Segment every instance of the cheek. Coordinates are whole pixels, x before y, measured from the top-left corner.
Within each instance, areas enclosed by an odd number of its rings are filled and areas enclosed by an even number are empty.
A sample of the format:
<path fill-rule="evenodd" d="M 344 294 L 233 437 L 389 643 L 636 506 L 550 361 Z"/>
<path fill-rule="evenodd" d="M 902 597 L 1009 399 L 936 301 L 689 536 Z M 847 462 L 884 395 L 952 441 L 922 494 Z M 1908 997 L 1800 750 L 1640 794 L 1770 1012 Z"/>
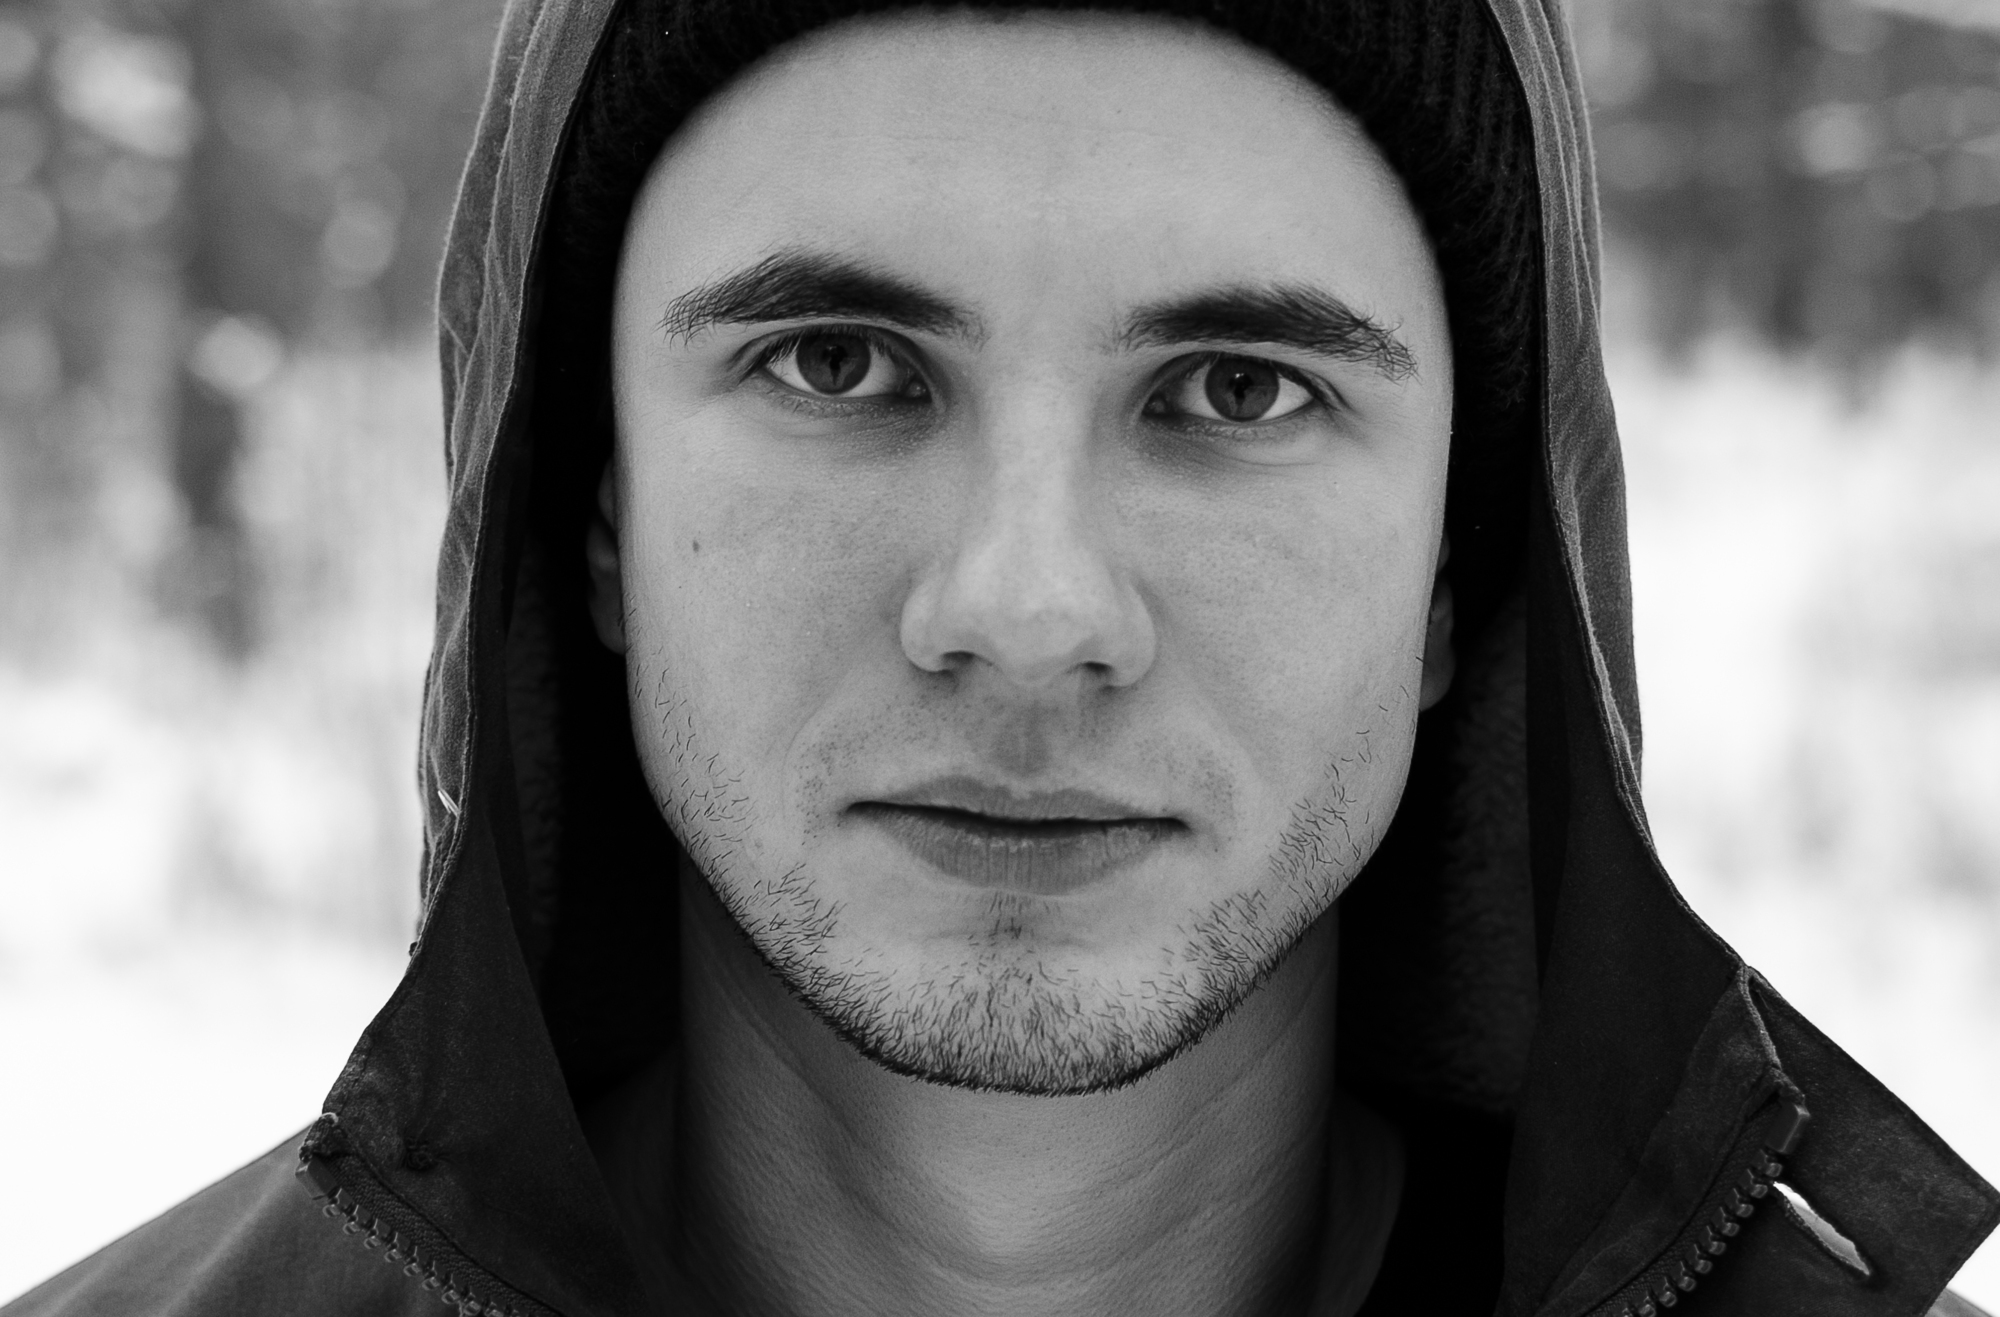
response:
<path fill-rule="evenodd" d="M 732 766 L 753 772 L 784 750 L 814 710 L 831 700 L 847 676 L 894 647 L 906 548 L 908 494 L 874 476 L 864 479 L 760 453 L 759 441 L 717 425 L 680 444 L 632 444 L 620 545 L 638 649 L 672 670 L 673 689 Z M 686 428 L 703 430 L 697 416 Z"/>
<path fill-rule="evenodd" d="M 1245 755 L 1270 810 L 1288 809 L 1318 786 L 1332 761 L 1380 748 L 1387 767 L 1401 760 L 1387 750 L 1408 737 L 1415 706 L 1436 530 L 1422 493 L 1356 479 L 1337 487 L 1274 492 L 1268 497 L 1124 511 L 1146 557 L 1164 670 L 1159 674 L 1197 697 Z"/>

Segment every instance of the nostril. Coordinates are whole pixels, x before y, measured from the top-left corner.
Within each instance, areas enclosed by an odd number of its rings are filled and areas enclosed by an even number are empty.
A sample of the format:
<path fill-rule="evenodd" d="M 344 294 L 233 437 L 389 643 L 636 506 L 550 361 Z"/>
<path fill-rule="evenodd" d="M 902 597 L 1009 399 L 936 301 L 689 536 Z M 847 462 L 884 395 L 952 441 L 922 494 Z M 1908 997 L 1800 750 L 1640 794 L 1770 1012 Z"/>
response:
<path fill-rule="evenodd" d="M 975 519 L 960 543 L 951 544 L 918 572 L 901 607 L 899 638 L 904 654 L 916 667 L 931 673 L 964 672 L 987 665 L 1021 685 L 1038 688 L 1085 671 L 1097 682 L 1126 686 L 1138 681 L 1153 661 L 1156 639 L 1145 598 L 1072 516 L 1052 523 L 1045 509 L 1008 507 Z"/>

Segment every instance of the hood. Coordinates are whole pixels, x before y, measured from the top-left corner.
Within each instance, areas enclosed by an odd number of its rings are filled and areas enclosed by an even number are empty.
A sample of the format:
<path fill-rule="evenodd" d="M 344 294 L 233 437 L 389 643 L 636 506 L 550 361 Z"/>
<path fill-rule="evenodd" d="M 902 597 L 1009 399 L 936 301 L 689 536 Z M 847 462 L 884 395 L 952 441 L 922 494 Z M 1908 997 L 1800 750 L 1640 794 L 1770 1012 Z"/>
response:
<path fill-rule="evenodd" d="M 1645 1296 L 1706 1286 L 1721 1312 L 1921 1313 L 2000 1215 L 2000 1199 L 1903 1106 L 1754 975 L 1686 906 L 1655 857 L 1643 811 L 1621 463 L 1599 344 L 1598 223 L 1585 109 L 1563 19 L 1552 0 L 1489 0 L 1531 113 L 1541 221 L 1540 413 L 1517 584 L 1463 649 L 1456 691 L 1424 718 L 1410 787 L 1389 842 L 1343 900 L 1339 1066 L 1345 1083 L 1401 1124 L 1419 1161 L 1430 1129 L 1488 1129 L 1493 1243 L 1505 1245 L 1498 1312 L 1511 1315 L 1641 1311 Z M 439 560 L 435 648 L 427 678 L 419 777 L 425 812 L 421 926 L 404 981 L 361 1038 L 300 1153 L 315 1189 L 394 1224 L 472 1310 L 601 1315 L 645 1311 L 640 1285 L 579 1123 L 577 1108 L 670 1047 L 677 1027 L 676 847 L 640 777 L 626 721 L 622 661 L 599 647 L 583 614 L 582 555 L 564 517 L 565 382 L 536 347 L 551 340 L 541 295 L 553 181 L 583 84 L 618 0 L 516 0 L 506 10 L 487 99 L 449 238 L 439 300 L 450 509 Z M 1740 1227 L 1777 1168 L 1859 1247 L 1866 1273 L 1773 1221 Z"/>

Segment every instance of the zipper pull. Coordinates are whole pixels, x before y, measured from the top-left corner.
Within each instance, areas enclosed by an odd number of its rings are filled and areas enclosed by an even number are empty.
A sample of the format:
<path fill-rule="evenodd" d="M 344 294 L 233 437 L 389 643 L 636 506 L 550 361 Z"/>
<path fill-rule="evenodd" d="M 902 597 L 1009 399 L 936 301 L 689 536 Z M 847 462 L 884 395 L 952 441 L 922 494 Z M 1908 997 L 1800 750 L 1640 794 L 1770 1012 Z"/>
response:
<path fill-rule="evenodd" d="M 309 1129 L 300 1146 L 295 1176 L 316 1201 L 333 1202 L 342 1187 L 332 1168 L 331 1158 L 346 1150 L 346 1139 L 340 1128 L 337 1114 L 329 1111 L 322 1114 Z"/>
<path fill-rule="evenodd" d="M 1764 1147 L 1775 1156 L 1786 1156 L 1796 1147 L 1810 1119 L 1810 1113 L 1800 1100 L 1780 1094 L 1779 1108 L 1767 1128 L 1764 1140 Z"/>

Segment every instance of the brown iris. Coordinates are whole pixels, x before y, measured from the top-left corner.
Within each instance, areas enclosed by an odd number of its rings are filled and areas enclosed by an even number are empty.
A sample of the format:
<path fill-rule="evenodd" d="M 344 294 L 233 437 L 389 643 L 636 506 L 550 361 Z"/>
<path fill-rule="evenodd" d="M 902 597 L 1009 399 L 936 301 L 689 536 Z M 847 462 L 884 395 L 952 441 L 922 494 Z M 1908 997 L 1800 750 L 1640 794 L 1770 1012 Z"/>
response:
<path fill-rule="evenodd" d="M 1206 370 L 1204 384 L 1206 397 L 1219 415 L 1231 421 L 1252 421 L 1263 418 L 1279 397 L 1281 380 L 1278 371 L 1268 363 L 1248 358 L 1226 357 L 1213 362 Z"/>
<path fill-rule="evenodd" d="M 823 332 L 809 335 L 799 341 L 795 350 L 797 367 L 801 376 L 810 387 L 822 393 L 840 394 L 850 391 L 868 375 L 872 359 L 872 351 L 867 341 L 857 335 L 835 332 Z"/>

